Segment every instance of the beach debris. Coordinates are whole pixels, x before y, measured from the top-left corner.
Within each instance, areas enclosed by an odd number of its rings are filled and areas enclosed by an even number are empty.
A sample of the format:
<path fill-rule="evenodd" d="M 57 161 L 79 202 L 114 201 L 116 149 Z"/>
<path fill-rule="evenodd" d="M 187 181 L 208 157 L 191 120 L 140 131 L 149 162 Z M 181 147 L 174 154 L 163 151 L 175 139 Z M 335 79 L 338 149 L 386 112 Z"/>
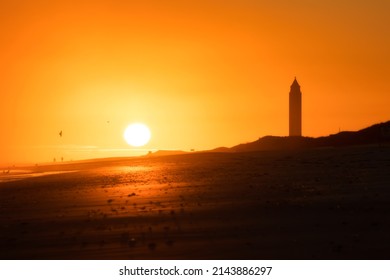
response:
<path fill-rule="evenodd" d="M 156 243 L 152 242 L 151 241 L 148 245 L 148 249 L 152 251 L 154 251 L 156 249 L 157 245 Z"/>
<path fill-rule="evenodd" d="M 127 244 L 130 238 L 130 233 L 128 232 L 123 232 L 120 237 L 120 240 L 121 244 Z"/>
<path fill-rule="evenodd" d="M 131 248 L 136 246 L 137 242 L 137 241 L 133 236 L 128 242 L 128 247 L 132 247 Z"/>

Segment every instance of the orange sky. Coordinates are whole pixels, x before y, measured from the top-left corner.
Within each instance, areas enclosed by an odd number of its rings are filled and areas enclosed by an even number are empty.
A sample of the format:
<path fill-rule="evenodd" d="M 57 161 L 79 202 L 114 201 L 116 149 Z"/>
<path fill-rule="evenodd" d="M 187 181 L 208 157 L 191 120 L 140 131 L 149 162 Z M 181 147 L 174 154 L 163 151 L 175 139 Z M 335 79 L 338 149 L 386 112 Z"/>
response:
<path fill-rule="evenodd" d="M 0 1 L 0 130 L 0 165 L 27 162 L 46 162 L 63 156 L 65 160 L 97 157 L 133 155 L 122 136 L 125 126 L 135 121 L 147 124 L 152 132 L 152 140 L 140 152 L 152 149 L 208 149 L 253 141 L 265 135 L 288 135 L 288 89 L 296 75 L 303 94 L 303 135 L 308 136 L 320 136 L 344 130 L 356 130 L 372 124 L 390 119 L 390 19 L 388 15 L 390 4 L 388 0 L 355 1 L 349 0 L 330 1 L 290 0 L 266 1 L 257 0 L 137 1 L 114 0 L 106 1 L 16 1 Z M 57 135 L 63 129 L 63 138 Z"/>

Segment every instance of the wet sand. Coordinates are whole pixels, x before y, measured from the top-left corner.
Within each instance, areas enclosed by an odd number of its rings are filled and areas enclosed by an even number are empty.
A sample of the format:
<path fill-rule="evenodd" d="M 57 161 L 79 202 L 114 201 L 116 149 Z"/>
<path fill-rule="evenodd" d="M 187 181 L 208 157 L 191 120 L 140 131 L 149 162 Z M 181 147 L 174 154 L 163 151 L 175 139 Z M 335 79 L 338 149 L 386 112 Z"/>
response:
<path fill-rule="evenodd" d="M 334 148 L 299 151 L 279 151 L 240 153 L 212 153 L 89 161 L 30 167 L 33 172 L 60 172 L 10 181 L 3 180 L 0 184 L 0 259 L 388 259 L 390 250 L 390 146 L 385 146 Z"/>

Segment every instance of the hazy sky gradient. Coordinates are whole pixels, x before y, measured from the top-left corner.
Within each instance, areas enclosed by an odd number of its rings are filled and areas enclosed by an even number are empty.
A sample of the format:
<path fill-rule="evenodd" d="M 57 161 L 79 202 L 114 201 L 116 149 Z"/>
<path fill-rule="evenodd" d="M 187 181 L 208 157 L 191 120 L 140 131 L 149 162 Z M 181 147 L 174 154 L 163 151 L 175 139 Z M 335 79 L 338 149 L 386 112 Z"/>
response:
<path fill-rule="evenodd" d="M 308 136 L 328 135 L 343 130 L 356 130 L 371 124 L 390 119 L 390 0 L 359 1 L 355 0 L 323 1 L 296 0 L 262 1 L 257 0 L 223 1 L 114 1 L 1 1 L 0 6 L 0 94 L 0 127 L 2 136 L 0 142 L 0 164 L 49 161 L 63 156 L 66 160 L 93 157 L 131 155 L 122 135 L 127 124 L 136 121 L 146 123 L 152 131 L 152 140 L 142 151 L 150 149 L 208 149 L 253 141 L 265 135 L 288 135 L 288 92 L 295 75 L 300 84 L 303 96 L 303 135 Z M 57 133 L 63 129 L 62 139 Z"/>

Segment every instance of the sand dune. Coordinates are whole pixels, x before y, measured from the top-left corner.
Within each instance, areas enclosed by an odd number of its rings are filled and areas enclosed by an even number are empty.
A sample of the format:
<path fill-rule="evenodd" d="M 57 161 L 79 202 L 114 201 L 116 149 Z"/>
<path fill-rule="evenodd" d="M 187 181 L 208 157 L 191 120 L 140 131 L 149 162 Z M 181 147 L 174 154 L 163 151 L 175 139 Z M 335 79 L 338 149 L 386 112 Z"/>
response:
<path fill-rule="evenodd" d="M 32 167 L 30 171 L 47 175 L 0 183 L 0 259 L 388 259 L 390 228 L 389 216 L 390 212 L 390 146 L 372 146 L 368 147 L 351 147 L 279 152 L 275 151 L 243 153 L 204 153 L 154 157 L 102 160 Z M 72 172 L 49 174 L 43 172 L 57 172 L 72 171 Z"/>

